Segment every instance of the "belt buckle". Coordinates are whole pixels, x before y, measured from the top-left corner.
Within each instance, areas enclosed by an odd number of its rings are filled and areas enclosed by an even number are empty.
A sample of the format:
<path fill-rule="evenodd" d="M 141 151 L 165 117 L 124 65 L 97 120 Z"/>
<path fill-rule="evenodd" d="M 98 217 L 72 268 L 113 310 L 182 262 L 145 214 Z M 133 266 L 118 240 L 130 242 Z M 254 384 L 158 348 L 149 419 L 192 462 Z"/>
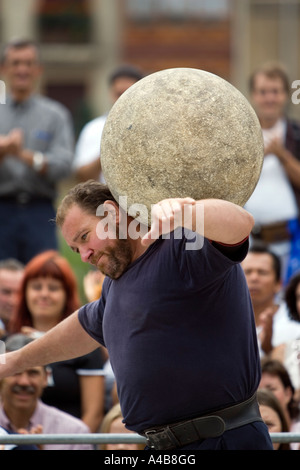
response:
<path fill-rule="evenodd" d="M 144 432 L 145 438 L 146 436 L 147 443 L 149 447 L 154 449 L 155 448 L 151 441 L 151 438 L 148 436 L 152 436 L 151 435 L 156 433 L 158 431 L 154 429 L 150 429 L 152 430 L 146 431 Z"/>

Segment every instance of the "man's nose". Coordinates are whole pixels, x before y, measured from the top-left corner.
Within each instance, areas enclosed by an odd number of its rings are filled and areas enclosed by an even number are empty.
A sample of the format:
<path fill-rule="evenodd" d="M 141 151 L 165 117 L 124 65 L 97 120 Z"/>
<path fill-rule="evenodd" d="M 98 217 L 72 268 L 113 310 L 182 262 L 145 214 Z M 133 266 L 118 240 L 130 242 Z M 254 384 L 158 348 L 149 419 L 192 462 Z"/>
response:
<path fill-rule="evenodd" d="M 28 386 L 30 383 L 29 377 L 26 371 L 18 375 L 18 385 L 24 386 Z"/>
<path fill-rule="evenodd" d="M 249 272 L 248 279 L 253 282 L 254 282 L 258 280 L 259 279 L 259 275 L 257 271 L 253 270 L 253 272 L 252 270 L 250 274 Z"/>
<path fill-rule="evenodd" d="M 85 247 L 79 250 L 82 262 L 88 263 L 90 262 L 90 258 L 94 251 L 89 248 L 85 248 Z"/>

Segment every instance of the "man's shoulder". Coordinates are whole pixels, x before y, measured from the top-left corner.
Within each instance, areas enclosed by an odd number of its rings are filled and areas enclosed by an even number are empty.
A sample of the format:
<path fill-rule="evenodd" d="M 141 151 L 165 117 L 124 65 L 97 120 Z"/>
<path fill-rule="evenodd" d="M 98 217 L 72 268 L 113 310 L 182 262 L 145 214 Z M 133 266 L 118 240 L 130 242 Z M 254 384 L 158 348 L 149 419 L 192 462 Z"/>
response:
<path fill-rule="evenodd" d="M 99 133 L 104 126 L 107 118 L 107 115 L 104 115 L 97 117 L 86 123 L 82 130 L 82 133 L 86 135 L 91 135 L 97 134 L 95 135 L 99 136 Z"/>
<path fill-rule="evenodd" d="M 69 116 L 70 114 L 69 110 L 66 107 L 66 106 L 59 102 L 53 99 L 46 96 L 40 95 L 35 95 L 34 97 L 34 101 L 35 105 L 42 109 L 42 110 L 46 112 L 51 113 L 57 116 Z"/>
<path fill-rule="evenodd" d="M 294 137 L 300 140 L 300 123 L 298 120 L 294 119 L 289 119 L 287 120 L 288 132 L 292 133 Z"/>

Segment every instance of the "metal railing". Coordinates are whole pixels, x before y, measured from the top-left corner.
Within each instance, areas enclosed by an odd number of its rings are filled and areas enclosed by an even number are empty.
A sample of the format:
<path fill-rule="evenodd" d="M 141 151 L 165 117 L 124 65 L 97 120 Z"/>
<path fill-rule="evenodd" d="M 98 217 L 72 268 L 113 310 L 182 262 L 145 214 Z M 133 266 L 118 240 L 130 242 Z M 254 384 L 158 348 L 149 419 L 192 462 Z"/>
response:
<path fill-rule="evenodd" d="M 97 433 L 93 434 L 34 434 L 32 435 L 12 434 L 4 436 L 0 435 L 0 444 L 9 444 L 24 445 L 33 444 L 37 445 L 39 444 L 43 445 L 48 444 L 93 444 L 91 445 L 114 443 L 112 444 L 121 443 L 128 443 L 132 444 L 137 443 L 146 443 L 146 439 L 138 434 L 121 433 L 119 434 L 108 434 Z"/>
<path fill-rule="evenodd" d="M 131 443 L 129 444 L 140 443 L 146 444 L 146 439 L 138 434 L 104 434 L 101 433 L 97 434 L 49 434 L 19 435 L 21 434 L 0 435 L 0 444 L 28 445 L 32 444 L 36 445 L 66 444 L 89 444 L 93 445 L 104 444 Z M 272 442 L 281 443 L 291 443 L 300 442 L 300 433 L 272 433 L 270 434 Z"/>

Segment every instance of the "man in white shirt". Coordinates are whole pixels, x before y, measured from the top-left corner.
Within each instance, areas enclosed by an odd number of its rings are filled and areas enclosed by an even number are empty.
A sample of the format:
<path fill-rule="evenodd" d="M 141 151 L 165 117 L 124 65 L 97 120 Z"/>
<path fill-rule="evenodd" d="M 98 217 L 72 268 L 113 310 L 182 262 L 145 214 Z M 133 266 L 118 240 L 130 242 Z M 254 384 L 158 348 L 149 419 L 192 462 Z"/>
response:
<path fill-rule="evenodd" d="M 96 179 L 103 183 L 104 183 L 104 178 L 101 171 L 100 154 L 100 146 L 101 138 L 107 115 L 107 114 L 96 118 L 85 125 L 80 134 L 77 143 L 75 153 L 75 158 L 73 164 L 73 168 L 77 177 L 80 181 L 85 181 L 89 179 Z M 121 95 L 131 86 L 138 81 L 143 78 L 142 72 L 136 67 L 129 65 L 119 66 L 109 77 L 109 86 L 112 103 L 114 104 Z"/>
<path fill-rule="evenodd" d="M 278 65 L 267 64 L 253 74 L 250 80 L 250 87 L 252 103 L 256 111 L 261 124 L 265 146 L 265 156 L 260 179 L 252 195 L 244 207 L 254 216 L 256 224 L 252 233 L 252 240 L 269 248 L 281 257 L 282 267 L 282 275 L 286 280 L 292 273 L 291 269 L 286 275 L 291 249 L 292 229 L 295 223 L 296 232 L 298 227 L 300 184 L 300 126 L 286 117 L 286 109 L 289 99 L 290 87 L 288 78 L 284 70 Z M 293 268 L 298 270 L 298 265 Z"/>
<path fill-rule="evenodd" d="M 289 316 L 287 306 L 280 298 L 280 294 L 282 286 L 280 275 L 280 258 L 273 253 L 263 248 L 252 248 L 247 255 L 241 264 L 245 274 L 252 302 L 254 312 L 261 357 L 268 354 L 276 347 L 289 342 L 300 337 L 300 322 L 293 321 Z"/>

